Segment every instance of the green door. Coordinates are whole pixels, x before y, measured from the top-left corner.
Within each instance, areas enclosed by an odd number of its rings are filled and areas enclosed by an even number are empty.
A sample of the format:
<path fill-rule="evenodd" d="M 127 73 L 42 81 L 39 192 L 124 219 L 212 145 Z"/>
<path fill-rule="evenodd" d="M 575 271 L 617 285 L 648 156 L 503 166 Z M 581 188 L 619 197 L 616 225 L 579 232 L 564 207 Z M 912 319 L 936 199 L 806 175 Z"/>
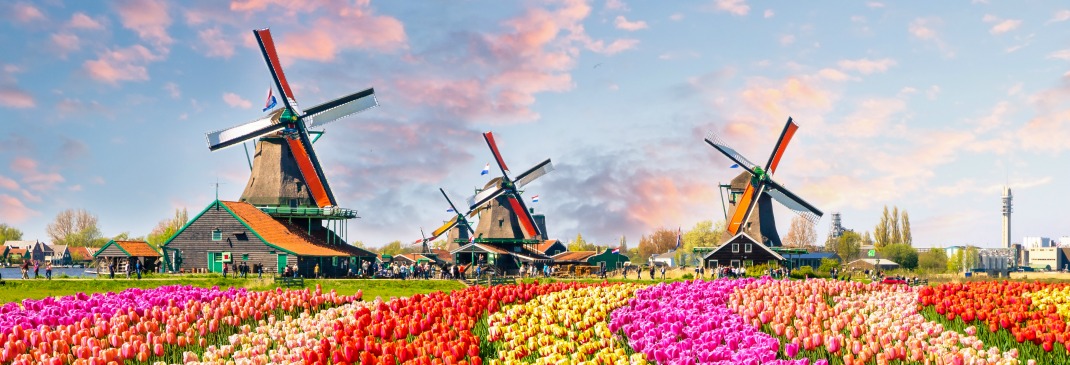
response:
<path fill-rule="evenodd" d="M 287 265 L 287 254 L 278 254 L 277 259 L 277 272 L 280 274 L 284 272 Z"/>
<path fill-rule="evenodd" d="M 222 254 L 217 252 L 208 252 L 207 254 L 208 264 L 208 268 L 210 272 L 222 273 Z"/>

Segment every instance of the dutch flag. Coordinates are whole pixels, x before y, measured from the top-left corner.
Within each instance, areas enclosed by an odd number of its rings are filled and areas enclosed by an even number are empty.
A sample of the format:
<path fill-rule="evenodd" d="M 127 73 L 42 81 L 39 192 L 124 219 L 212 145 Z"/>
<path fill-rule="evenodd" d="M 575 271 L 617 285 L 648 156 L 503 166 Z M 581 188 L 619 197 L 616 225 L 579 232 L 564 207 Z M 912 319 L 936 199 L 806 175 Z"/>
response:
<path fill-rule="evenodd" d="M 481 172 L 481 175 L 485 175 L 489 174 L 490 167 L 489 163 L 487 163 L 484 168 Z"/>
<path fill-rule="evenodd" d="M 273 90 L 269 85 L 268 91 L 267 100 L 266 98 L 265 107 L 261 110 L 264 112 L 276 106 L 277 102 L 276 98 L 273 95 Z"/>
<path fill-rule="evenodd" d="M 682 243 L 682 232 L 680 228 L 678 228 L 678 233 L 676 237 L 676 245 L 673 251 L 677 250 L 681 247 Z"/>
<path fill-rule="evenodd" d="M 533 203 L 539 202 L 539 195 L 535 195 L 531 198 Z"/>
<path fill-rule="evenodd" d="M 448 208 L 447 211 L 449 213 L 454 213 L 455 211 L 452 207 L 450 208 Z"/>
<path fill-rule="evenodd" d="M 620 252 L 620 248 L 618 245 L 618 247 L 613 249 L 612 252 L 614 254 L 619 254 Z"/>

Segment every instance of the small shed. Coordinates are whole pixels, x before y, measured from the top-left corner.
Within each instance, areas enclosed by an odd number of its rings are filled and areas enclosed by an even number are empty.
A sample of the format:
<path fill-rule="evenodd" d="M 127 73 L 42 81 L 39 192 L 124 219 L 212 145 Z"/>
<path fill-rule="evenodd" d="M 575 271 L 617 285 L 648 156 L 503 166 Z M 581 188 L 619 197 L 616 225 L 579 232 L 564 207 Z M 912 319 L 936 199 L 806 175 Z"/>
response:
<path fill-rule="evenodd" d="M 673 251 L 669 251 L 664 253 L 652 256 L 650 259 L 651 264 L 658 265 L 664 265 L 669 267 L 673 267 L 677 266 L 675 259 L 677 252 Z"/>
<path fill-rule="evenodd" d="M 900 265 L 888 259 L 858 259 L 847 264 L 848 267 L 858 269 L 881 270 L 889 270 L 898 269 Z"/>
<path fill-rule="evenodd" d="M 587 264 L 587 259 L 597 254 L 597 251 L 565 251 L 552 256 L 555 264 Z"/>
<path fill-rule="evenodd" d="M 142 272 L 153 272 L 157 271 L 161 263 L 162 255 L 154 249 L 145 241 L 121 241 L 111 240 L 94 253 L 93 257 L 98 263 L 99 272 L 104 273 L 109 272 L 109 267 L 113 267 L 116 273 L 134 272 L 136 262 L 140 262 L 142 266 Z"/>
<path fill-rule="evenodd" d="M 629 262 L 629 258 L 622 254 L 613 252 L 613 249 L 608 248 L 600 254 L 594 255 L 586 259 L 588 264 L 596 266 L 600 266 L 605 265 L 606 270 L 612 271 L 623 267 L 625 262 Z"/>

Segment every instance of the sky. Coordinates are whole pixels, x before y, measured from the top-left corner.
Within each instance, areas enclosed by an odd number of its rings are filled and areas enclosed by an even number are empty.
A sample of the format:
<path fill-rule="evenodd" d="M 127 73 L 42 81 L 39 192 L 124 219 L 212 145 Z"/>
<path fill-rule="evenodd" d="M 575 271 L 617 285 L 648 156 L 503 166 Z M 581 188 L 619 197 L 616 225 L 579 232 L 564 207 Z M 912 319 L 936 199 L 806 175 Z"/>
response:
<path fill-rule="evenodd" d="M 701 139 L 712 131 L 753 161 L 765 161 L 789 115 L 800 126 L 773 178 L 826 213 L 815 228 L 822 239 L 829 232 L 830 212 L 841 212 L 845 226 L 860 232 L 873 229 L 885 204 L 909 211 L 915 246 L 1000 245 L 1002 185 L 1014 190 L 1014 236 L 1069 236 L 1070 130 L 1070 5 L 1063 1 L 820 2 L 723 0 L 703 1 L 335 1 L 244 0 L 172 2 L 150 0 L 105 2 L 16 1 L 0 4 L 0 108 L 6 129 L 0 133 L 0 222 L 22 229 L 25 239 L 49 240 L 44 229 L 60 210 L 82 208 L 98 216 L 103 235 L 144 235 L 180 207 L 198 213 L 218 196 L 237 201 L 250 173 L 241 147 L 209 152 L 203 134 L 259 118 L 271 80 L 251 30 L 269 26 L 297 101 L 306 107 L 374 86 L 380 107 L 328 125 L 315 148 L 341 206 L 359 210 L 361 218 L 348 224 L 348 237 L 376 248 L 394 240 L 410 241 L 449 218 L 439 186 L 460 201 L 488 181 L 479 171 L 493 159 L 479 133 L 492 130 L 514 175 L 549 157 L 557 169 L 528 186 L 525 196 L 540 195 L 535 210 L 546 215 L 548 235 L 568 242 L 580 233 L 589 241 L 610 246 L 624 234 L 632 244 L 660 227 L 687 229 L 702 220 L 724 220 L 718 187 L 740 171 Z M 785 235 L 792 212 L 777 207 L 778 226 Z"/>

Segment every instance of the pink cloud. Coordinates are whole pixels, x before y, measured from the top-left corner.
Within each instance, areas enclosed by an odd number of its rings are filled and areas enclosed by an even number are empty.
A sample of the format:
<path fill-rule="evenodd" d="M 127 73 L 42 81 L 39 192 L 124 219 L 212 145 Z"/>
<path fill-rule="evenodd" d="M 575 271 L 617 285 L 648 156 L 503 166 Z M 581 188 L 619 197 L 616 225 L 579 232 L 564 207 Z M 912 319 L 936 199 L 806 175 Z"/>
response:
<path fill-rule="evenodd" d="M 230 58 L 234 53 L 234 46 L 231 42 L 227 41 L 222 31 L 218 26 L 213 28 L 205 29 L 198 32 L 198 37 L 201 43 L 199 47 L 207 56 L 212 57 Z"/>
<path fill-rule="evenodd" d="M 714 3 L 715 8 L 717 11 L 726 12 L 738 16 L 746 16 L 750 9 L 749 5 L 747 5 L 745 0 L 715 0 Z"/>
<path fill-rule="evenodd" d="M 873 60 L 866 58 L 854 60 L 842 60 L 838 62 L 838 65 L 845 70 L 857 71 L 863 74 L 868 74 L 885 72 L 892 66 L 898 63 L 894 60 L 888 58 Z"/>
<path fill-rule="evenodd" d="M 1064 9 L 1056 12 L 1053 16 L 1047 23 L 1060 22 L 1070 20 L 1070 10 Z"/>
<path fill-rule="evenodd" d="M 164 51 L 173 41 L 167 32 L 167 28 L 172 21 L 168 12 L 167 2 L 162 0 L 130 0 L 119 3 L 118 10 L 121 23 L 125 28 L 135 31 L 141 39 L 147 41 Z"/>
<path fill-rule="evenodd" d="M 0 187 L 9 190 L 19 190 L 19 184 L 15 180 L 8 178 L 4 176 L 0 176 Z"/>
<path fill-rule="evenodd" d="M 65 181 L 62 175 L 52 172 L 43 172 L 38 170 L 38 164 L 35 160 L 25 157 L 17 157 L 11 162 L 10 169 L 16 173 L 22 176 L 22 182 L 28 185 L 31 190 L 43 191 L 50 190 L 57 184 Z"/>
<path fill-rule="evenodd" d="M 78 36 L 72 33 L 66 32 L 52 34 L 51 38 L 52 42 L 59 48 L 61 54 L 65 55 L 70 52 L 77 51 L 80 47 L 80 40 Z"/>
<path fill-rule="evenodd" d="M 789 115 L 798 115 L 798 110 L 828 110 L 831 106 L 832 95 L 806 78 L 798 76 L 793 76 L 778 84 L 762 80 L 756 80 L 747 88 L 741 92 L 741 98 L 751 110 L 758 111 L 767 117 L 777 120 Z"/>
<path fill-rule="evenodd" d="M 92 18 L 81 12 L 76 12 L 67 23 L 67 27 L 78 29 L 82 29 L 99 30 L 104 28 L 102 23 Z"/>
<path fill-rule="evenodd" d="M 21 109 L 35 107 L 36 103 L 34 97 L 25 91 L 14 88 L 6 88 L 0 87 L 0 106 Z"/>
<path fill-rule="evenodd" d="M 866 99 L 859 103 L 856 111 L 844 118 L 844 123 L 835 128 L 836 133 L 845 137 L 864 138 L 868 138 L 886 134 L 892 117 L 904 111 L 906 107 L 906 103 L 901 100 L 895 99 Z"/>
<path fill-rule="evenodd" d="M 996 35 L 1011 31 L 1017 28 L 1021 25 L 1022 21 L 1014 19 L 1001 19 L 995 15 L 986 14 L 982 20 L 987 23 L 997 23 L 990 28 L 990 33 Z"/>
<path fill-rule="evenodd" d="M 607 0 L 604 5 L 604 9 L 608 10 L 621 11 L 628 11 L 630 10 L 628 6 L 620 0 Z"/>
<path fill-rule="evenodd" d="M 227 92 L 223 94 L 222 98 L 224 102 L 232 107 L 240 108 L 244 109 L 248 109 L 252 107 L 252 103 L 249 101 L 242 98 L 238 95 L 230 92 Z"/>
<path fill-rule="evenodd" d="M 25 23 L 36 22 L 45 20 L 45 15 L 37 8 L 32 5 L 24 3 L 17 3 L 12 6 L 10 15 L 14 17 L 17 21 Z"/>
<path fill-rule="evenodd" d="M 135 45 L 130 47 L 116 50 L 109 50 L 100 55 L 98 59 L 85 61 L 82 67 L 88 72 L 90 77 L 96 80 L 116 85 L 120 81 L 144 81 L 150 79 L 145 64 L 162 59 L 143 46 Z"/>
<path fill-rule="evenodd" d="M 232 1 L 231 10 L 238 12 L 251 13 L 274 10 L 281 7 L 284 13 L 292 15 L 298 13 L 312 13 L 325 7 L 324 15 L 310 21 L 301 30 L 274 35 L 280 51 L 280 56 L 285 61 L 291 59 L 300 59 L 320 61 L 332 61 L 339 53 L 349 49 L 367 49 L 388 52 L 407 48 L 407 39 L 403 23 L 397 19 L 389 16 L 376 15 L 369 1 L 360 1 L 352 5 L 341 3 L 306 4 L 298 2 L 267 0 Z"/>
<path fill-rule="evenodd" d="M 616 28 L 629 31 L 635 31 L 648 28 L 647 22 L 643 21 L 628 21 L 625 17 L 621 15 L 616 17 L 614 23 Z"/>
<path fill-rule="evenodd" d="M 29 218 L 40 214 L 39 213 L 27 207 L 17 198 L 7 194 L 0 194 L 0 220 L 13 223 L 23 223 Z"/>
<path fill-rule="evenodd" d="M 162 87 L 167 91 L 171 98 L 176 99 L 181 98 L 181 91 L 178 85 L 172 82 L 168 82 Z"/>

